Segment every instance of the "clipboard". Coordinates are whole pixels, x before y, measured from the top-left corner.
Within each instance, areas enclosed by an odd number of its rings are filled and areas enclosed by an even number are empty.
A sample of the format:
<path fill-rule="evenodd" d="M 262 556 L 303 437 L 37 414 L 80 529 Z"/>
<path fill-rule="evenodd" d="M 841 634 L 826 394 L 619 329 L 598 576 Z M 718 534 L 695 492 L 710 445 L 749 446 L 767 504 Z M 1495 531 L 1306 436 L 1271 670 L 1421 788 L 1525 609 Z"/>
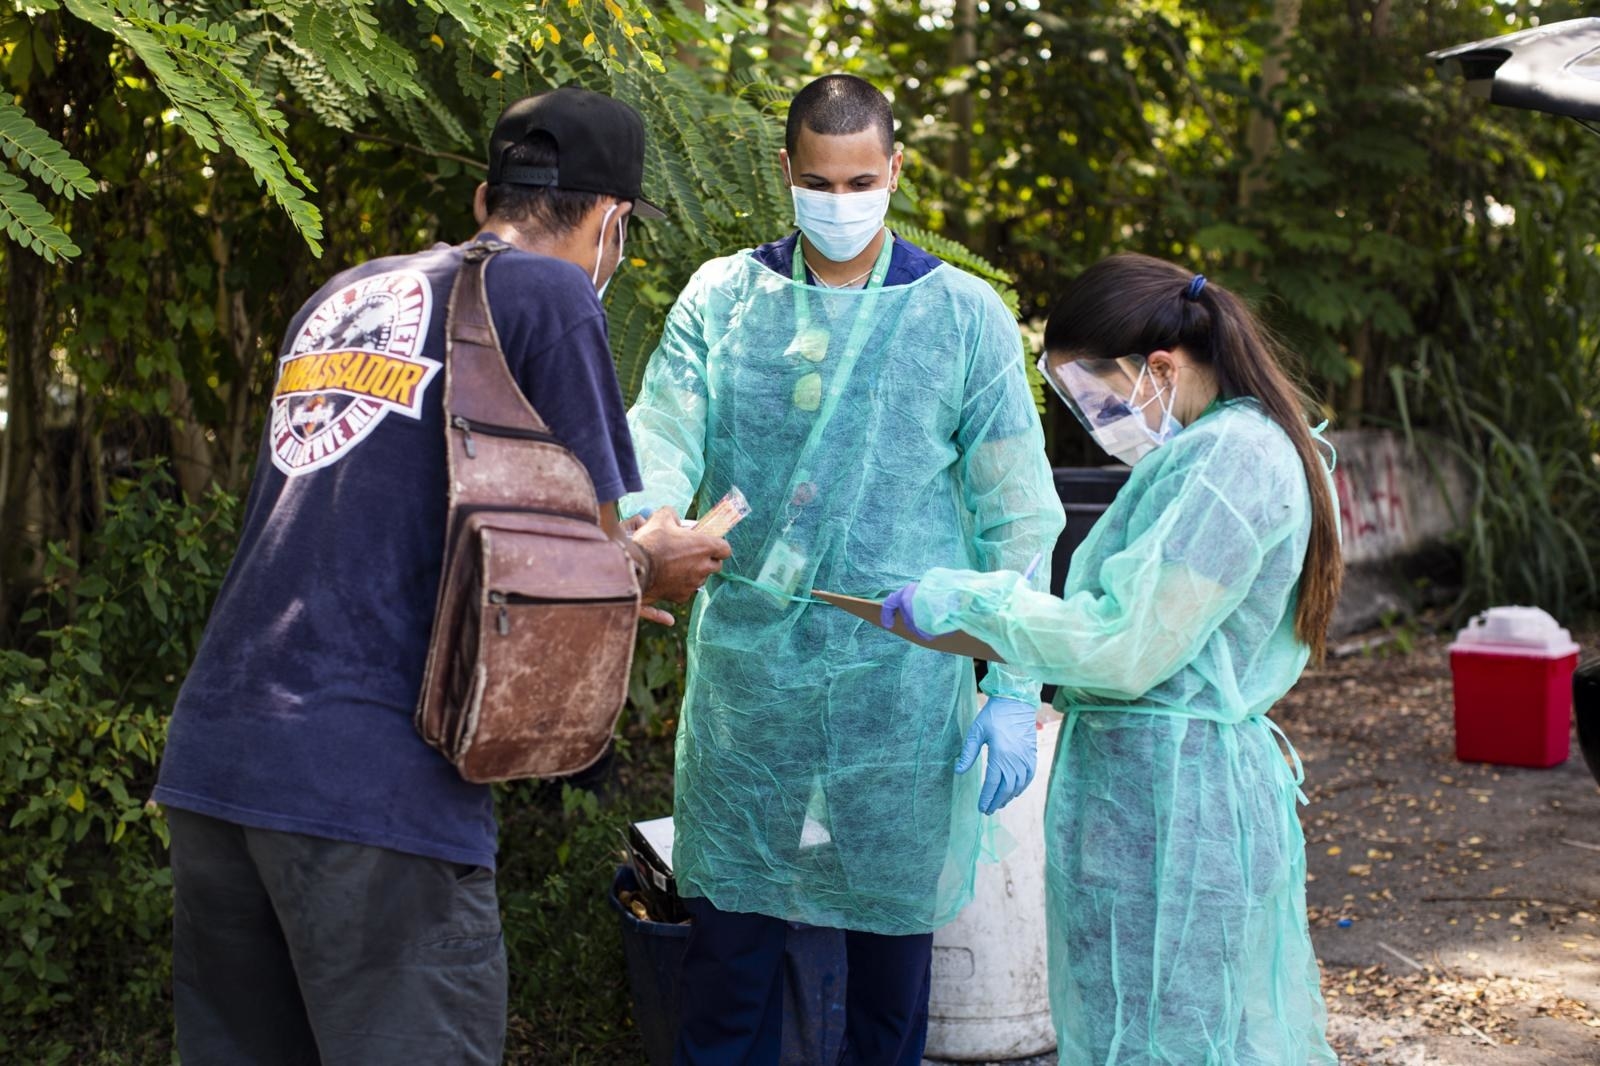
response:
<path fill-rule="evenodd" d="M 941 652 L 994 663 L 1005 663 L 1004 659 L 988 644 L 965 632 L 959 631 L 926 641 L 907 629 L 903 618 L 897 614 L 894 627 L 888 632 L 919 646 Z M 881 628 L 882 601 L 849 596 L 813 589 L 810 595 L 818 600 L 843 610 Z"/>

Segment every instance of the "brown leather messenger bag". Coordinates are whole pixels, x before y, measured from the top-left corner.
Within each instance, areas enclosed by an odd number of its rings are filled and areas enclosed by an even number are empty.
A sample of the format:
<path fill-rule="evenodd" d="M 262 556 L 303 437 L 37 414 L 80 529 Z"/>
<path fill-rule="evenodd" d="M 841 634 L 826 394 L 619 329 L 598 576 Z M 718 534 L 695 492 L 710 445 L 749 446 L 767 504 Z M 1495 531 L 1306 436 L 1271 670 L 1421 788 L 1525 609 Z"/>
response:
<path fill-rule="evenodd" d="M 421 735 L 472 782 L 571 775 L 593 764 L 605 751 L 626 698 L 640 599 L 638 573 L 626 550 L 602 530 L 594 487 L 584 465 L 554 437 L 508 370 L 485 297 L 484 276 L 488 262 L 509 246 L 488 241 L 467 245 L 447 310 L 444 402 L 449 481 L 444 562 L 423 687 L 414 722 Z"/>

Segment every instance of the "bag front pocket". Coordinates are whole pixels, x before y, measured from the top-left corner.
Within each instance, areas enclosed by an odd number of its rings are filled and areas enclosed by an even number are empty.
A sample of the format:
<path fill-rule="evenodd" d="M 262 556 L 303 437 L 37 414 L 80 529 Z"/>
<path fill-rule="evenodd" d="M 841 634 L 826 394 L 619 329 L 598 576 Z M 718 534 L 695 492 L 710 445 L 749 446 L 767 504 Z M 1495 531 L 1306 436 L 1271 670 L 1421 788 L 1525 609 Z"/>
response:
<path fill-rule="evenodd" d="M 448 688 L 457 728 L 450 744 L 453 760 L 467 780 L 484 781 L 568 775 L 586 768 L 603 754 L 625 700 L 637 622 L 638 594 L 630 563 L 620 548 L 595 527 L 544 517 L 526 517 L 513 524 L 499 517 L 472 530 L 474 570 L 463 604 L 462 630 Z"/>
<path fill-rule="evenodd" d="M 470 702 L 463 706 L 464 729 L 456 747 L 461 772 L 470 780 L 495 780 L 531 776 L 563 776 L 586 768 L 602 755 L 625 700 L 637 618 L 637 599 L 560 600 L 494 591 L 485 596 L 477 632 L 476 668 L 468 686 Z"/>

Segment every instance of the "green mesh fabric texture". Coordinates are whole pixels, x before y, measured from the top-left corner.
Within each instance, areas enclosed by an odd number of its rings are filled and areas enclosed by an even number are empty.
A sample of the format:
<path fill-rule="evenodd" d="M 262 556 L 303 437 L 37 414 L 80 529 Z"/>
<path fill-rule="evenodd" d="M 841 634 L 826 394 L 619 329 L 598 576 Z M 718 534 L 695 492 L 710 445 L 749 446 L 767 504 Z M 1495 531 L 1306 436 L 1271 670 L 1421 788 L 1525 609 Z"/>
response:
<path fill-rule="evenodd" d="M 1289 440 L 1251 401 L 1217 407 L 1137 465 L 1117 499 L 1073 556 L 1062 600 L 1021 587 L 1015 575 L 936 570 L 922 579 L 913 606 L 918 624 L 934 632 L 962 628 L 988 641 L 1015 666 L 1062 687 L 1055 701 L 1067 715 L 1050 781 L 1046 820 L 1051 999 L 1062 1064 L 1330 1064 L 1336 1061 L 1325 1039 L 1326 1016 L 1305 913 L 1305 846 L 1296 813 L 1300 764 L 1287 761 L 1267 712 L 1298 678 L 1310 654 L 1292 633 L 1297 585 L 1310 532 L 1310 499 L 1300 459 Z"/>
<path fill-rule="evenodd" d="M 882 598 L 933 566 L 1020 570 L 1053 544 L 1064 523 L 1028 385 L 1016 322 L 987 285 L 946 264 L 907 285 L 829 291 L 778 275 L 743 253 L 703 265 L 678 298 L 630 418 L 645 490 L 622 501 L 623 514 L 668 504 L 686 514 L 709 507 L 734 485 L 744 491 L 753 512 L 728 535 L 734 555 L 698 597 L 687 630 L 688 679 L 677 739 L 674 864 L 681 892 L 706 897 L 721 909 L 767 914 L 814 924 L 894 935 L 927 932 L 949 921 L 970 898 L 983 832 L 977 805 L 982 773 L 952 773 L 977 704 L 972 661 L 919 648 L 835 608 L 808 601 L 811 588 Z M 995 669 L 984 680 L 986 692 L 1037 701 L 1039 682 L 1025 671 Z M 1032 579 L 1047 589 L 1047 564 Z"/>

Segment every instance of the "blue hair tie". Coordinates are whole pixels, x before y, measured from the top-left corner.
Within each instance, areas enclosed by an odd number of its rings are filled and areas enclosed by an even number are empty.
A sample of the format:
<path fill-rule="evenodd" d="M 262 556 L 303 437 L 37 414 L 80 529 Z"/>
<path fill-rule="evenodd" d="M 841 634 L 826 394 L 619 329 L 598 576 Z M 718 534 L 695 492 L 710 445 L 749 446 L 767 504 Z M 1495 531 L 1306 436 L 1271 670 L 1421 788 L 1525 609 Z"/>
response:
<path fill-rule="evenodd" d="M 1197 301 L 1206 284 L 1207 278 L 1202 274 L 1196 274 L 1185 292 L 1185 298 L 1190 301 Z"/>

